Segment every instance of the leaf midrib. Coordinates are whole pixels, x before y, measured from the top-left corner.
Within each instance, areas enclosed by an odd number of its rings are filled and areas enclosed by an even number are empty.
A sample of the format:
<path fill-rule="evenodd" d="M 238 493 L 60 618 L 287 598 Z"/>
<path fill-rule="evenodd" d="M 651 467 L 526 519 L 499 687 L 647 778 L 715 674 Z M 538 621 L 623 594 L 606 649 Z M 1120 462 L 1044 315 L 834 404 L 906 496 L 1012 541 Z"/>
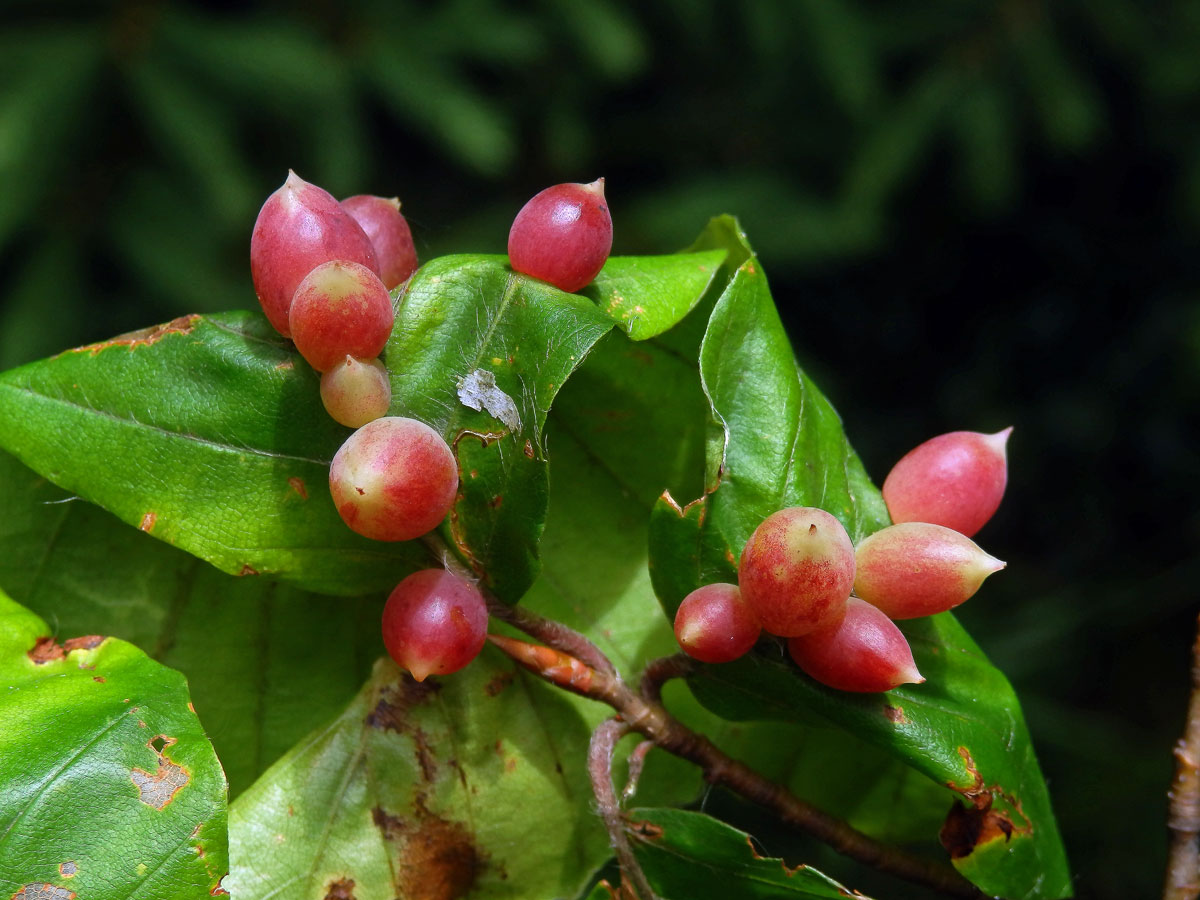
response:
<path fill-rule="evenodd" d="M 62 406 L 84 413 L 109 419 L 120 426 L 158 433 L 166 437 L 210 447 L 222 453 L 248 454 L 269 459 L 277 459 L 304 463 L 328 468 L 331 461 L 275 452 L 263 448 L 228 444 L 188 432 L 173 431 L 164 427 L 121 416 L 107 410 L 81 404 L 63 397 L 56 397 L 26 386 L 15 385 L 11 383 L 0 383 L 0 388 L 31 396 L 45 402 Z"/>

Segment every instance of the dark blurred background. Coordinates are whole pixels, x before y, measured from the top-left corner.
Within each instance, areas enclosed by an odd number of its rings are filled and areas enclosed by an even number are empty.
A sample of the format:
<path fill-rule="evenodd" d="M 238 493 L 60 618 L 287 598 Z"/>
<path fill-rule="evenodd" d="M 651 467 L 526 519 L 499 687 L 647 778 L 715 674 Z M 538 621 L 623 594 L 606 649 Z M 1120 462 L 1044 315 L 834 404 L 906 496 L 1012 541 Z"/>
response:
<path fill-rule="evenodd" d="M 252 2 L 0 3 L 0 369 L 184 313 L 254 306 L 246 251 L 256 209 L 292 168 L 335 193 L 400 194 L 424 258 L 452 251 L 503 252 L 510 219 L 528 196 L 551 183 L 607 177 L 618 253 L 653 253 L 684 247 L 714 213 L 737 213 L 761 254 L 800 358 L 842 412 L 850 436 L 878 481 L 901 454 L 936 432 L 1014 426 L 1008 499 L 979 542 L 1011 564 L 961 616 L 1022 694 L 1083 897 L 1154 896 L 1165 860 L 1165 797 L 1188 690 L 1189 647 L 1198 605 L 1196 404 L 1200 379 L 1200 4 L 1183 0 L 1015 0 L 969 3 L 958 0 L 673 0 L 631 5 L 605 0 Z"/>

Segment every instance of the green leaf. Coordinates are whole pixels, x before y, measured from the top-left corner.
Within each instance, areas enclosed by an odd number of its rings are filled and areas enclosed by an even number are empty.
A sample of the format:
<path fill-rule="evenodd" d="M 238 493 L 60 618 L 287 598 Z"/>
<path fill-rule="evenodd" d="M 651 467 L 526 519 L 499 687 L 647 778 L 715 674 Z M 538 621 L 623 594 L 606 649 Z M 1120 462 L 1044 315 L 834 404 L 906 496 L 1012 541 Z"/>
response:
<path fill-rule="evenodd" d="M 15 599 L 50 620 L 58 631 L 69 634 L 104 633 L 135 643 L 159 661 L 187 674 L 192 700 L 226 772 L 232 797 L 238 794 L 299 739 L 337 713 L 359 689 L 373 659 L 382 652 L 379 620 L 383 597 L 372 596 L 347 600 L 312 594 L 259 579 L 237 578 L 217 571 L 185 553 L 117 521 L 111 514 L 62 492 L 8 455 L 0 452 L 0 584 Z"/>
<path fill-rule="evenodd" d="M 183 676 L 154 662 L 135 647 L 120 640 L 91 635 L 56 643 L 44 622 L 0 592 L 0 786 L 0 895 L 33 894 L 59 887 L 94 900 L 123 900 L 136 894 L 204 899 L 218 890 L 227 867 L 225 781 L 218 761 L 190 704 Z"/>
<path fill-rule="evenodd" d="M 478 660 L 452 677 L 418 683 L 383 661 L 357 698 L 336 721 L 304 740 L 234 804 L 230 816 L 232 867 L 227 885 L 234 896 L 289 898 L 325 897 L 339 881 L 363 897 L 418 896 L 435 884 L 441 896 L 489 898 L 575 896 L 610 851 L 598 818 L 580 814 L 590 800 L 584 752 L 590 729 L 570 700 L 488 647 Z"/>
<path fill-rule="evenodd" d="M 602 880 L 595 884 L 586 896 L 585 900 L 618 900 L 618 896 L 615 890 L 607 880 Z"/>
<path fill-rule="evenodd" d="M 751 836 L 705 814 L 673 809 L 639 808 L 628 811 L 628 832 L 633 841 L 633 851 L 657 894 L 677 900 L 722 900 L 735 897 L 756 900 L 807 898 L 814 900 L 843 900 L 850 895 L 847 889 L 808 865 L 790 868 L 782 860 L 758 855 Z"/>
<path fill-rule="evenodd" d="M 868 743 L 851 732 L 823 723 L 801 723 L 776 719 L 761 721 L 727 721 L 700 707 L 684 681 L 670 683 L 663 692 L 669 709 L 717 743 L 725 752 L 815 806 L 843 820 L 855 828 L 885 842 L 904 844 L 927 840 L 938 832 L 946 816 L 947 796 L 944 787 L 936 784 L 886 749 Z M 692 710 L 691 704 L 704 711 L 698 718 Z"/>
<path fill-rule="evenodd" d="M 782 642 L 766 643 L 753 655 L 722 666 L 703 666 L 690 683 L 699 700 L 718 714 L 733 720 L 776 719 L 835 724 L 893 755 L 968 801 L 968 812 L 955 814 L 962 827 L 948 838 L 959 868 L 990 894 L 1056 898 L 1071 891 L 1064 853 L 1021 711 L 1011 687 L 948 613 L 934 618 L 901 623 L 927 682 L 881 695 L 852 695 L 820 686 L 786 661 Z M 796 365 L 756 258 L 750 255 L 742 264 L 712 313 L 700 354 L 702 380 L 712 409 L 706 493 L 683 509 L 667 495 L 656 504 L 650 524 L 651 569 L 657 594 L 671 617 L 685 594 L 704 583 L 736 580 L 736 560 L 751 531 L 771 512 L 791 505 L 819 506 L 839 517 L 855 542 L 889 522 L 882 500 L 847 442 L 836 413 Z"/>
<path fill-rule="evenodd" d="M 669 256 L 611 257 L 593 283 L 581 292 L 592 298 L 633 340 L 640 341 L 654 337 L 678 324 L 699 302 L 712 282 L 726 254 L 724 248 L 695 253 L 686 253 Z M 653 299 L 653 304 L 645 304 L 647 298 Z"/>
<path fill-rule="evenodd" d="M 237 802 L 234 815 L 235 875 L 235 885 L 251 894 L 263 884 L 281 884 L 296 871 L 302 872 L 286 891 L 326 891 L 333 882 L 353 878 L 363 890 L 395 891 L 386 859 L 404 852 L 406 828 L 429 815 L 468 826 L 472 846 L 489 855 L 478 871 L 480 896 L 570 896 L 610 852 L 597 821 L 579 816 L 592 796 L 582 768 L 587 733 L 611 711 L 602 705 L 553 690 L 519 670 L 509 687 L 498 688 L 514 675 L 509 662 L 490 652 L 462 672 L 440 681 L 436 698 L 403 718 L 421 728 L 424 736 L 392 746 L 362 727 L 362 718 L 378 704 L 367 693 L 330 729 L 305 742 Z M 665 477 L 702 464 L 704 403 L 692 364 L 651 340 L 637 345 L 618 333 L 600 342 L 563 390 L 543 428 L 552 461 L 553 492 L 543 537 L 541 574 L 523 603 L 589 632 L 624 672 L 634 673 L 650 657 L 671 651 L 673 639 L 654 601 L 646 570 L 646 515 Z M 656 754 L 642 779 L 642 793 L 660 802 L 680 802 L 693 796 L 701 784 L 694 768 Z M 437 401 L 444 384 L 429 361 L 431 392 L 421 387 L 424 368 L 414 365 L 396 380 L 413 379 L 405 388 L 436 415 L 471 416 L 452 394 Z M 629 281 L 623 288 L 635 303 L 671 302 L 681 315 L 697 301 L 663 296 L 650 260 L 642 262 L 648 278 Z M 514 786 L 496 775 L 496 742 L 542 760 L 532 772 L 521 764 L 516 771 L 536 780 Z M 281 860 L 279 872 L 256 867 L 277 834 L 284 834 L 283 847 L 294 846 L 293 825 L 314 840 Z M 322 790 L 343 790 L 333 776 L 310 775 L 314 766 L 338 759 L 359 760 L 338 805 Z M 461 335 L 475 332 L 440 319 L 446 312 L 406 310 L 400 317 L 460 335 L 454 365 L 463 366 Z M 486 319 L 498 323 L 488 345 L 508 349 L 509 315 L 532 315 L 518 293 L 507 302 L 514 309 Z M 663 443 L 681 440 L 679 427 L 689 418 L 695 421 L 689 466 L 658 452 Z M 661 403 L 661 399 L 690 373 L 692 403 Z M 631 411 L 618 425 L 641 431 L 641 443 L 625 441 L 606 412 Z M 301 784 L 313 805 L 304 811 L 289 796 L 289 785 Z M 530 282 L 543 312 L 558 293 Z M 353 872 L 331 861 L 334 851 L 365 862 Z M 519 408 L 523 422 L 538 422 L 536 404 Z M 383 803 L 382 828 L 372 824 L 371 803 Z M 634 492 L 621 483 L 625 466 L 633 467 Z M 449 758 L 466 767 L 465 776 L 445 771 Z M 435 282 L 409 293 L 406 305 L 434 288 Z M 515 809 L 537 807 L 537 820 L 516 816 Z M 327 835 L 327 855 L 313 850 L 321 834 Z M 508 835 L 492 847 L 485 838 L 492 831 Z M 375 691 L 386 681 L 389 665 L 376 674 Z M 435 267 L 418 277 L 450 279 Z M 527 867 L 538 867 L 532 881 L 517 878 Z M 701 293 L 712 275 L 702 272 L 695 287 Z M 418 345 L 401 324 L 395 334 Z M 500 386 L 512 370 L 496 367 Z M 421 780 L 436 768 L 434 788 Z M 466 842 L 456 842 L 452 849 L 466 854 Z M 681 266 L 679 259 L 666 258 L 663 266 Z M 389 360 L 405 356 L 392 345 Z M 449 311 L 464 317 L 470 308 Z M 390 774 L 377 778 L 375 766 Z"/>
<path fill-rule="evenodd" d="M 392 413 L 418 417 L 449 437 L 459 462 L 460 492 L 447 527 L 451 540 L 496 594 L 510 603 L 519 600 L 537 576 L 537 548 L 548 501 L 547 456 L 543 433 L 546 416 L 555 394 L 593 346 L 612 326 L 612 321 L 586 297 L 564 293 L 544 283 L 513 273 L 504 257 L 453 256 L 436 259 L 419 269 L 404 293 L 385 358 L 394 375 Z M 480 396 L 474 409 L 468 405 L 468 391 Z"/>
<path fill-rule="evenodd" d="M 232 313 L 209 317 L 189 316 L 163 326 L 80 349 L 0 375 L 0 444 L 63 487 L 232 574 L 268 574 L 312 590 L 346 595 L 389 589 L 406 573 L 432 562 L 418 543 L 384 544 L 355 536 L 340 520 L 326 490 L 328 461 L 350 431 L 330 421 L 319 401 L 317 376 L 258 314 Z M 453 442 L 463 481 L 446 533 L 467 559 L 482 569 L 499 597 L 516 602 L 537 576 L 536 554 L 548 497 L 544 423 L 554 395 L 615 320 L 587 299 L 513 273 L 502 256 L 440 258 L 420 270 L 404 291 L 386 357 L 393 374 L 393 413 L 415 416 L 441 430 Z M 596 285 L 608 298 L 617 291 L 640 317 L 623 325 L 644 334 L 663 329 L 694 306 L 710 284 L 720 253 L 617 260 Z M 508 405 L 470 409 L 459 396 L 471 378 L 494 378 L 491 394 Z"/>
<path fill-rule="evenodd" d="M 341 521 L 327 492 L 328 462 L 349 431 L 333 422 L 320 407 L 317 376 L 258 314 L 232 313 L 209 317 L 194 316 L 62 354 L 0 375 L 0 444 L 32 468 L 68 490 L 115 513 L 120 519 L 206 560 L 228 573 L 272 575 L 325 593 L 356 594 L 391 588 L 404 573 L 428 564 L 429 556 L 418 543 L 384 544 L 354 535 Z"/>

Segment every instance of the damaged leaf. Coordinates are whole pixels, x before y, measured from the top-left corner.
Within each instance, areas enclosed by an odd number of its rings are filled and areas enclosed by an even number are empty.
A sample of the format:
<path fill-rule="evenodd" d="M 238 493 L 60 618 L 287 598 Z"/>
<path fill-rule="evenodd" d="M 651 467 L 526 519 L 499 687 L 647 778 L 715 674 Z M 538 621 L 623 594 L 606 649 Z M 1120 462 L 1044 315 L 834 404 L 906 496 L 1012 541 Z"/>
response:
<path fill-rule="evenodd" d="M 113 512 L 117 517 L 232 574 L 267 575 L 333 594 L 354 594 L 394 586 L 396 574 L 429 564 L 429 557 L 419 543 L 376 543 L 351 532 L 338 517 L 327 488 L 329 461 L 350 432 L 326 415 L 319 398 L 319 377 L 259 314 L 234 312 L 210 316 L 191 316 L 143 334 L 80 348 L 0 374 L 0 446 L 65 489 Z"/>
<path fill-rule="evenodd" d="M 0 584 L 14 599 L 55 623 L 65 635 L 84 635 L 99 631 L 135 643 L 163 664 L 186 673 L 193 705 L 206 727 L 229 780 L 231 796 L 235 796 L 303 736 L 337 713 L 359 689 L 375 657 L 383 652 L 379 626 L 383 597 L 375 595 L 350 600 L 314 594 L 262 579 L 242 578 L 222 573 L 191 556 L 116 520 L 109 512 L 64 493 L 7 454 L 0 451 Z M 41 652 L 54 656 L 80 641 L 76 638 L 60 643 L 48 636 Z"/>
<path fill-rule="evenodd" d="M 627 829 L 636 856 L 655 891 L 665 897 L 699 900 L 738 898 L 749 900 L 842 900 L 852 895 L 847 889 L 815 869 L 804 865 L 790 867 L 781 859 L 760 855 L 749 835 L 702 813 L 662 808 L 637 808 L 629 811 Z"/>
<path fill-rule="evenodd" d="M 479 660 L 452 677 L 417 683 L 388 661 L 381 661 L 363 689 L 341 716 L 303 741 L 235 802 L 231 811 L 232 872 L 226 885 L 235 896 L 270 896 L 285 900 L 323 896 L 331 883 L 352 881 L 360 897 L 401 897 L 417 900 L 575 896 L 609 850 L 599 820 L 579 813 L 589 803 L 590 792 L 580 747 L 586 746 L 590 729 L 572 702 L 488 646 Z M 488 690 L 500 675 L 506 682 L 501 690 Z"/>
<path fill-rule="evenodd" d="M 1011 687 L 949 613 L 900 623 L 926 682 L 878 695 L 851 694 L 820 686 L 787 661 L 782 642 L 770 641 L 742 660 L 717 666 L 701 665 L 688 684 L 711 711 L 731 720 L 781 720 L 840 726 L 944 787 L 947 808 L 956 796 L 985 797 L 992 814 L 1028 824 L 997 839 L 995 829 L 979 828 L 989 847 L 1003 847 L 1004 863 L 956 848 L 955 865 L 988 893 L 1034 898 L 1070 895 L 1070 881 L 1064 851 L 1021 709 Z M 651 570 L 657 595 L 670 617 L 688 592 L 705 583 L 736 580 L 736 562 L 750 533 L 768 514 L 786 506 L 815 505 L 837 516 L 855 541 L 889 523 L 884 503 L 846 439 L 836 412 L 796 364 L 758 261 L 740 234 L 729 230 L 728 239 L 745 247 L 744 259 L 713 309 L 701 346 L 699 367 L 711 416 L 704 492 L 680 494 L 684 507 L 667 493 L 655 504 L 650 527 Z"/>
<path fill-rule="evenodd" d="M 44 621 L 0 592 L 0 896 L 24 896 L 29 900 L 79 896 L 94 900 L 120 900 L 135 895 L 209 899 L 227 872 L 225 781 L 221 768 L 188 700 L 187 686 L 182 675 L 157 663 L 130 644 L 114 638 L 56 641 Z M 33 647 L 47 647 L 47 639 L 62 652 L 38 660 L 29 655 Z"/>
<path fill-rule="evenodd" d="M 436 427 L 451 443 L 459 463 L 460 490 L 444 533 L 499 598 L 516 603 L 536 579 L 540 565 L 538 549 L 548 509 L 549 448 L 545 435 L 547 415 L 557 394 L 595 346 L 614 327 L 614 319 L 596 301 L 512 272 L 503 256 L 450 256 L 423 265 L 404 290 L 384 360 L 392 371 L 393 413 L 414 416 Z M 679 257 L 644 257 L 633 266 L 613 260 L 609 263 L 623 296 L 664 323 L 676 321 L 702 298 L 721 254 L 708 253 Z M 680 281 L 670 277 L 683 266 L 693 275 Z M 660 290 L 670 280 L 672 290 Z"/>

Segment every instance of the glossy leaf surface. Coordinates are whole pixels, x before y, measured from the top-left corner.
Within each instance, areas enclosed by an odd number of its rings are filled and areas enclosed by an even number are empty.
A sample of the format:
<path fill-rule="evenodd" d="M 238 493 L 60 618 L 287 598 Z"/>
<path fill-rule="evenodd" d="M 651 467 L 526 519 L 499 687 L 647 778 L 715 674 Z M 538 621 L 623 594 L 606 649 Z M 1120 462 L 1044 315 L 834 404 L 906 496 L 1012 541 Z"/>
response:
<path fill-rule="evenodd" d="M 186 674 L 191 698 L 228 778 L 233 798 L 298 740 L 339 712 L 360 688 L 374 659 L 383 652 L 379 629 L 382 595 L 348 599 L 317 595 L 269 581 L 229 576 L 183 552 L 119 522 L 109 513 L 66 494 L 8 455 L 0 452 L 0 587 L 66 635 L 102 633 L 135 643 L 156 660 Z"/>
<path fill-rule="evenodd" d="M 320 407 L 318 377 L 259 314 L 231 313 L 208 317 L 188 316 L 159 327 L 64 353 L 0 375 L 0 445 L 55 483 L 115 513 L 118 518 L 236 575 L 270 575 L 328 593 L 351 594 L 388 588 L 401 570 L 417 568 L 430 558 L 419 545 L 374 543 L 349 531 L 337 515 L 328 492 L 328 463 L 350 431 L 333 422 Z"/>
<path fill-rule="evenodd" d="M 851 894 L 845 888 L 816 870 L 806 866 L 788 867 L 782 859 L 759 856 L 750 835 L 702 813 L 673 809 L 638 808 L 629 811 L 629 831 L 635 855 L 656 892 L 665 898 L 688 898 L 694 900 L 722 900 L 735 897 L 750 900 L 842 900 Z"/>
<path fill-rule="evenodd" d="M 1056 898 L 1071 892 L 1065 857 L 1027 729 L 1012 688 L 949 614 L 903 624 L 926 682 L 880 695 L 852 695 L 826 688 L 801 674 L 775 645 L 730 664 L 702 667 L 690 684 L 703 704 L 727 719 L 785 719 L 836 724 L 892 754 L 965 799 L 967 813 L 958 813 L 944 839 L 958 867 L 989 893 Z M 889 523 L 885 506 L 847 441 L 835 411 L 796 364 L 758 262 L 746 246 L 745 258 L 714 308 L 700 351 L 700 369 L 712 417 L 704 494 L 684 509 L 667 495 L 656 504 L 651 521 L 651 565 L 656 591 L 669 615 L 687 593 L 704 583 L 736 580 L 736 561 L 749 534 L 768 514 L 786 506 L 818 506 L 839 517 L 855 541 Z M 744 243 L 744 237 L 729 231 L 729 239 Z M 1006 857 L 1003 866 L 994 862 L 997 851 Z"/>
<path fill-rule="evenodd" d="M 233 313 L 190 317 L 25 366 L 0 376 L 0 445 L 56 483 L 114 512 L 118 517 L 233 574 L 268 574 L 313 590 L 346 595 L 388 589 L 404 573 L 431 563 L 428 554 L 416 543 L 386 544 L 365 540 L 344 528 L 327 494 L 327 463 L 350 431 L 329 420 L 318 402 L 317 379 L 293 349 L 255 314 Z M 486 572 L 489 583 L 504 599 L 518 600 L 537 575 L 536 547 L 547 509 L 546 453 L 541 432 L 555 392 L 615 321 L 589 301 L 512 273 L 500 257 L 445 257 L 425 266 L 408 284 L 387 353 L 394 386 L 393 413 L 415 416 L 437 427 L 454 444 L 463 484 L 447 532 L 464 556 Z M 715 255 L 616 262 L 611 281 L 632 306 L 647 309 L 658 328 L 694 305 L 712 277 Z M 471 376 L 488 385 L 481 409 L 471 409 L 460 397 Z"/>
<path fill-rule="evenodd" d="M 227 869 L 225 782 L 221 768 L 190 704 L 184 676 L 157 663 L 129 643 L 95 634 L 56 642 L 45 622 L 0 592 L 0 840 L 0 894 L 32 896 L 76 896 L 108 900 L 124 900 L 134 895 L 206 898 L 218 891 Z"/>

